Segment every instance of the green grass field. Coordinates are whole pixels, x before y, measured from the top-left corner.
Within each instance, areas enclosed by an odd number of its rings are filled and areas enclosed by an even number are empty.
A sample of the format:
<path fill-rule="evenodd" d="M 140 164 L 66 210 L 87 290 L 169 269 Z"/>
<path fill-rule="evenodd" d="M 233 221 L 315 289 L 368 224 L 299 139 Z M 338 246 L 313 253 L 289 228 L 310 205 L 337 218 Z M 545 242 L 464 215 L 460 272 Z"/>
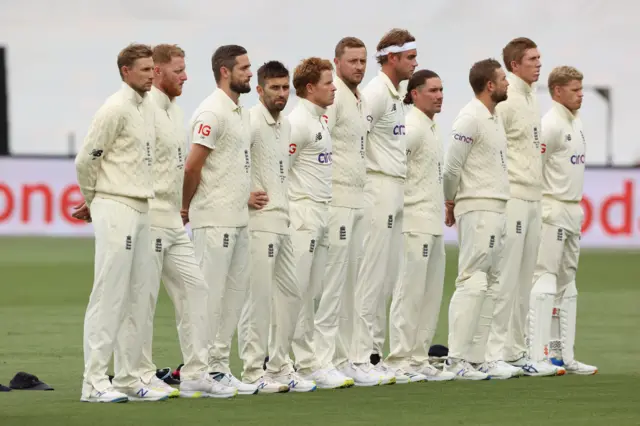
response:
<path fill-rule="evenodd" d="M 173 400 L 161 403 L 89 404 L 79 402 L 82 373 L 82 327 L 85 308 L 92 285 L 93 246 L 91 240 L 0 238 L 0 382 L 6 385 L 17 371 L 25 371 L 36 375 L 55 388 L 54 392 L 15 391 L 0 394 L 0 425 L 149 425 L 191 425 L 212 424 L 257 425 L 295 424 L 306 425 L 510 425 L 581 426 L 606 424 L 619 426 L 640 424 L 640 315 L 639 302 L 640 252 L 583 251 L 578 275 L 579 305 L 576 353 L 579 359 L 598 366 L 601 372 L 591 377 L 523 378 L 505 381 L 426 383 L 298 394 L 265 395 L 238 397 L 232 400 Z M 159 367 L 176 366 L 180 360 L 172 308 L 163 289 L 155 323 L 154 355 Z M 449 251 L 445 296 L 439 329 L 435 341 L 446 344 L 446 308 L 452 291 L 457 259 L 456 251 Z M 232 361 L 233 370 L 239 373 L 240 362 L 234 350 Z"/>

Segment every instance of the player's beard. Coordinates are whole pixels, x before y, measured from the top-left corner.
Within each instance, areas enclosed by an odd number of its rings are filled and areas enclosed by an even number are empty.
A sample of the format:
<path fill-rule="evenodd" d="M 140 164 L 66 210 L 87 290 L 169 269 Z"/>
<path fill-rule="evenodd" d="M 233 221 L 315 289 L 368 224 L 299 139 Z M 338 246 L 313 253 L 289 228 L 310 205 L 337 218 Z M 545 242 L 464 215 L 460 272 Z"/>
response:
<path fill-rule="evenodd" d="M 245 94 L 250 92 L 251 91 L 251 87 L 249 83 L 245 83 L 234 81 L 232 80 L 230 83 L 230 87 L 231 91 L 232 91 L 239 94 Z"/>
<path fill-rule="evenodd" d="M 491 99 L 493 102 L 497 104 L 506 100 L 507 100 L 507 92 L 505 91 L 501 93 L 499 92 L 493 92 L 491 95 Z"/>
<path fill-rule="evenodd" d="M 278 112 L 278 113 L 284 110 L 286 106 L 286 100 L 285 102 L 281 104 L 277 104 L 274 99 L 273 99 L 266 100 L 266 106 L 269 111 L 269 112 L 273 113 L 274 112 Z"/>

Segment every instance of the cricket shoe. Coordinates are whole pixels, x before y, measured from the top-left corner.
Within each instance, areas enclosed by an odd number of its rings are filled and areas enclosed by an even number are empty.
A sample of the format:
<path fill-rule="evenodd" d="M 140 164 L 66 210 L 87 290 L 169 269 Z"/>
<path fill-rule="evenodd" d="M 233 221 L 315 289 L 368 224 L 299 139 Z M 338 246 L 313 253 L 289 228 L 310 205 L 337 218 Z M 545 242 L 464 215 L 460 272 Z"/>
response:
<path fill-rule="evenodd" d="M 238 394 L 238 390 L 234 387 L 226 386 L 218 381 L 212 379 L 209 374 L 204 373 L 199 379 L 193 380 L 181 380 L 180 387 L 180 397 L 185 398 L 230 398 L 234 397 Z"/>
<path fill-rule="evenodd" d="M 273 380 L 279 384 L 287 387 L 290 392 L 312 392 L 317 390 L 317 386 L 315 382 L 310 380 L 306 380 L 299 375 L 295 371 L 291 373 L 282 375 L 274 376 Z"/>
<path fill-rule="evenodd" d="M 492 379 L 499 380 L 503 380 L 512 378 L 518 372 L 523 370 L 516 367 L 511 366 L 503 362 L 497 361 L 492 361 L 481 364 L 477 370 L 488 375 Z"/>
<path fill-rule="evenodd" d="M 524 355 L 517 360 L 509 362 L 512 366 L 520 368 L 524 371 L 524 376 L 537 377 L 560 376 L 565 374 L 566 370 L 562 367 L 557 367 L 546 361 L 533 361 L 528 355 Z"/>
<path fill-rule="evenodd" d="M 269 377 L 264 376 L 250 384 L 258 388 L 258 393 L 284 393 L 289 392 L 290 388 L 289 385 L 282 384 Z"/>
<path fill-rule="evenodd" d="M 379 375 L 381 379 L 381 385 L 390 385 L 398 383 L 394 373 L 394 372 L 390 371 L 380 362 L 376 363 L 378 364 L 373 365 L 373 371 Z"/>
<path fill-rule="evenodd" d="M 210 373 L 211 379 L 216 380 L 226 386 L 236 388 L 239 395 L 253 395 L 257 394 L 259 390 L 257 385 L 252 384 L 248 384 L 241 381 L 236 378 L 233 374 L 229 373 Z"/>
<path fill-rule="evenodd" d="M 353 378 L 355 386 L 360 387 L 366 387 L 377 386 L 381 384 L 383 379 L 379 373 L 372 368 L 366 371 L 361 367 L 349 362 L 347 362 L 337 369 L 344 375 Z"/>
<path fill-rule="evenodd" d="M 462 360 L 447 359 L 446 363 L 445 361 L 444 371 L 454 374 L 455 376 L 454 380 L 469 380 L 473 381 L 484 380 L 489 380 L 490 376 L 482 372 L 476 370 L 468 361 Z"/>
<path fill-rule="evenodd" d="M 159 392 L 163 392 L 168 394 L 169 398 L 176 398 L 180 396 L 180 390 L 173 387 L 168 384 L 156 376 L 153 376 L 148 383 L 142 382 L 145 386 L 151 389 Z"/>
<path fill-rule="evenodd" d="M 394 376 L 397 384 L 409 384 L 407 383 L 426 381 L 426 376 L 412 371 L 406 371 L 401 368 L 392 367 L 381 361 L 381 362 L 376 365 L 378 366 Z"/>
<path fill-rule="evenodd" d="M 456 375 L 450 372 L 446 371 L 442 371 L 430 364 L 431 363 L 426 363 L 416 368 L 416 371 L 420 373 L 426 377 L 426 381 L 430 382 L 435 381 L 450 381 L 455 379 Z"/>
<path fill-rule="evenodd" d="M 306 381 L 314 381 L 316 384 L 318 389 L 338 389 L 350 387 L 354 385 L 353 379 L 344 375 L 334 368 L 322 369 L 314 372 L 306 377 L 302 376 Z"/>
<path fill-rule="evenodd" d="M 80 400 L 83 402 L 106 403 L 124 403 L 130 401 L 127 395 L 121 392 L 116 391 L 113 387 L 107 387 L 104 391 L 100 391 L 96 389 L 91 385 L 87 383 L 84 383 Z"/>
<path fill-rule="evenodd" d="M 567 374 L 586 375 L 595 375 L 598 371 L 597 367 L 582 363 L 575 360 L 567 364 L 564 363 L 562 359 L 552 358 L 551 361 L 553 365 L 557 367 L 561 367 L 565 369 Z"/>
<path fill-rule="evenodd" d="M 150 402 L 163 401 L 168 399 L 169 397 L 168 393 L 155 390 L 143 385 L 141 381 L 140 383 L 133 387 L 127 388 L 114 388 L 118 391 L 126 395 L 130 401 L 135 402 Z"/>

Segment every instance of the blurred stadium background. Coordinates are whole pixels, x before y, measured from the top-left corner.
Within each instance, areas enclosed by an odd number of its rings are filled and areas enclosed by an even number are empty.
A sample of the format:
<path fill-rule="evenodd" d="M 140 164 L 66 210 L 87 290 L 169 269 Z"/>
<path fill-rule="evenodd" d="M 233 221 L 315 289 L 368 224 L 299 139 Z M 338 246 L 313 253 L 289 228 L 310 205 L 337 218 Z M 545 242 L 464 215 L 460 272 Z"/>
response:
<path fill-rule="evenodd" d="M 638 279 L 640 273 L 640 145 L 637 136 L 640 90 L 636 41 L 640 39 L 640 3 L 632 0 L 497 0 L 402 0 L 392 3 L 379 0 L 326 1 L 318 3 L 277 0 L 247 4 L 200 0 L 61 0 L 0 0 L 0 383 L 6 384 L 17 371 L 31 372 L 56 388 L 53 393 L 0 393 L 0 425 L 112 423 L 116 419 L 121 424 L 195 422 L 266 424 L 301 422 L 307 424 L 421 424 L 426 423 L 482 425 L 598 425 L 605 421 L 622 425 L 640 425 L 636 393 L 640 370 Z M 585 99 L 582 113 L 588 144 L 584 207 L 586 214 L 578 286 L 580 294 L 577 353 L 586 362 L 600 366 L 599 376 L 516 380 L 503 383 L 416 385 L 302 395 L 243 398 L 236 401 L 175 401 L 163 406 L 89 407 L 78 403 L 82 368 L 82 322 L 92 280 L 92 228 L 71 218 L 72 206 L 82 199 L 75 183 L 73 159 L 95 110 L 120 84 L 115 62 L 118 51 L 130 42 L 177 43 L 186 50 L 189 80 L 179 101 L 188 118 L 200 100 L 214 89 L 209 57 L 218 45 L 232 43 L 246 46 L 255 69 L 266 60 L 279 59 L 291 68 L 306 56 L 332 57 L 336 41 L 350 34 L 365 41 L 371 54 L 365 84 L 379 71 L 372 54 L 382 33 L 393 27 L 406 27 L 417 37 L 419 68 L 433 69 L 443 78 L 445 93 L 443 113 L 437 118 L 444 143 L 454 117 L 472 95 L 466 77 L 472 62 L 491 56 L 500 59 L 502 46 L 513 37 L 528 36 L 541 48 L 543 68 L 538 91 L 543 114 L 551 103 L 544 83 L 554 65 L 573 65 L 585 73 Z M 179 356 L 172 309 L 162 293 L 156 326 L 155 355 L 160 366 L 177 366 Z M 456 271 L 455 228 L 447 233 L 449 243 L 446 290 L 437 341 L 446 344 L 446 311 Z M 255 90 L 241 101 L 248 107 L 257 101 Z M 292 94 L 287 111 L 298 101 Z"/>

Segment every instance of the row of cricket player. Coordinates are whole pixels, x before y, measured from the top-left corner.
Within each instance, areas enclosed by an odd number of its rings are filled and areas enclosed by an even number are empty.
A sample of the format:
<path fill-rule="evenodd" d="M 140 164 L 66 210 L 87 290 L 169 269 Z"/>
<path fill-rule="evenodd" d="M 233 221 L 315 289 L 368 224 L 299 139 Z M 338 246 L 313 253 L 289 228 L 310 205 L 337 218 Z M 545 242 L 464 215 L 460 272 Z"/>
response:
<path fill-rule="evenodd" d="M 299 102 L 287 117 L 282 116 L 292 84 L 288 69 L 278 61 L 267 62 L 257 70 L 258 104 L 245 110 L 238 98 L 251 90 L 252 65 L 244 47 L 229 44 L 216 49 L 211 61 L 217 89 L 197 107 L 190 124 L 191 143 L 188 153 L 182 113 L 176 102 L 186 79 L 184 51 L 175 45 L 130 45 L 117 57 L 123 85 L 97 112 L 76 161 L 78 181 L 85 200 L 74 216 L 93 223 L 95 234 L 95 277 L 84 325 L 85 369 L 81 400 L 95 402 L 155 401 L 177 396 L 226 398 L 241 394 L 293 392 L 428 381 L 503 379 L 512 377 L 595 373 L 597 369 L 574 359 L 577 293 L 575 280 L 579 249 L 585 141 L 578 112 L 582 98 L 582 73 L 570 66 L 556 67 L 548 78 L 553 105 L 541 120 L 533 85 L 538 80 L 541 64 L 537 44 L 526 38 L 513 39 L 503 50 L 504 69 L 493 58 L 474 63 L 468 80 L 475 95 L 456 117 L 446 156 L 434 118 L 443 105 L 443 82 L 433 70 L 418 70 L 416 40 L 407 30 L 393 29 L 382 37 L 374 54 L 381 71 L 360 91 L 369 54 L 363 42 L 351 36 L 338 41 L 334 61 L 312 57 L 298 63 L 291 80 Z M 178 390 L 158 378 L 152 356 L 153 318 L 161 280 L 174 304 L 183 363 Z M 429 351 L 439 317 L 445 269 L 444 227 L 456 225 L 459 239 L 458 273 L 449 307 L 448 357 L 440 365 L 430 362 Z M 230 347 L 236 329 L 243 368 L 240 380 L 230 372 Z M 389 300 L 389 354 L 383 358 Z M 113 354 L 115 375 L 110 381 L 106 372 Z M 192 240 L 184 230 L 190 222 Z"/>

